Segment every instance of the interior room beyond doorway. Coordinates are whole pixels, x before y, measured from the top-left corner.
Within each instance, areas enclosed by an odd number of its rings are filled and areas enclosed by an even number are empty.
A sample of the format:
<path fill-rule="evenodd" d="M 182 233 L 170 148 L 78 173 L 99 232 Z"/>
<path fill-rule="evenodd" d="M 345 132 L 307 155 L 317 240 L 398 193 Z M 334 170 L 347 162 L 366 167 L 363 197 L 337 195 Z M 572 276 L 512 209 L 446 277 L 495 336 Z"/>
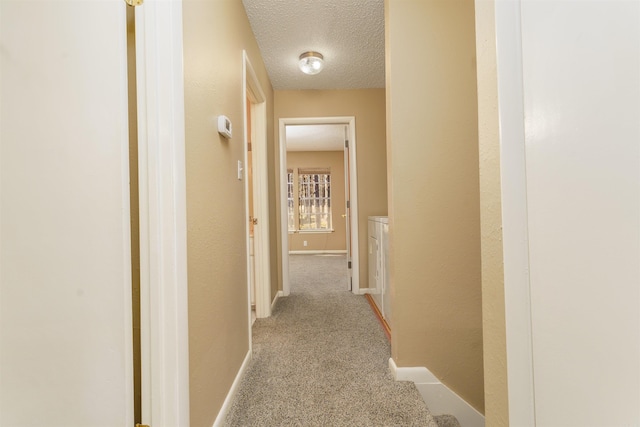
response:
<path fill-rule="evenodd" d="M 350 192 L 350 176 L 348 140 L 350 132 L 348 123 L 316 123 L 308 122 L 288 124 L 284 127 L 284 137 L 282 172 L 284 186 L 283 197 L 283 205 L 286 209 L 286 232 L 286 263 L 282 270 L 289 268 L 289 256 L 304 255 L 344 255 L 345 264 L 351 265 L 351 245 L 352 241 L 348 203 Z M 351 275 L 348 268 L 345 278 L 345 290 L 351 290 Z"/>

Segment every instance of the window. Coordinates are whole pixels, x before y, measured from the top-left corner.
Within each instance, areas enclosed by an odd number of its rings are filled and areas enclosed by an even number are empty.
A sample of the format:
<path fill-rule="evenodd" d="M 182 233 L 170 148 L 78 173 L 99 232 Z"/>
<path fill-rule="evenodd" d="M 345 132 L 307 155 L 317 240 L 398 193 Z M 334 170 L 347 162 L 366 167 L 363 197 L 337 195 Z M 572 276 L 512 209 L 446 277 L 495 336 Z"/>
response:
<path fill-rule="evenodd" d="M 288 232 L 302 231 L 332 231 L 331 192 L 331 177 L 330 168 L 299 168 L 295 174 L 293 169 L 287 169 L 287 200 Z"/>
<path fill-rule="evenodd" d="M 294 191 L 293 170 L 289 169 L 287 172 L 287 195 L 288 227 L 288 231 L 292 232 L 296 230 L 295 224 L 294 203 Z"/>
<path fill-rule="evenodd" d="M 331 175 L 329 169 L 298 169 L 298 210 L 299 230 L 304 231 L 330 231 L 332 227 L 331 202 Z"/>

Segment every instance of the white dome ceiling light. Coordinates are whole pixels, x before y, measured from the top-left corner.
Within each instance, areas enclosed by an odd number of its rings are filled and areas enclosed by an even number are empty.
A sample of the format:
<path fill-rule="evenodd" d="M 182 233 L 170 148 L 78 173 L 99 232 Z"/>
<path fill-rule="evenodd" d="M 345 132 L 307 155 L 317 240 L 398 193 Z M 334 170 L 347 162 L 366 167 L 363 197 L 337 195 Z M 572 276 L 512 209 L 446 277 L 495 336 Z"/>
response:
<path fill-rule="evenodd" d="M 306 74 L 313 75 L 318 74 L 323 68 L 324 64 L 323 59 L 323 55 L 317 52 L 309 51 L 308 52 L 302 53 L 299 58 L 299 66 L 302 72 Z"/>

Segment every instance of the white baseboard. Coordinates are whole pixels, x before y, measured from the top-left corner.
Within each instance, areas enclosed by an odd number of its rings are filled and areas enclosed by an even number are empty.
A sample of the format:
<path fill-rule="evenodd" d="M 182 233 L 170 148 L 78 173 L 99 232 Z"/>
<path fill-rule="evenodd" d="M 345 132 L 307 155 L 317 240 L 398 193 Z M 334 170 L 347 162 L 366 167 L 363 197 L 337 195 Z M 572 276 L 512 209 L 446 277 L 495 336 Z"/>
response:
<path fill-rule="evenodd" d="M 434 415 L 438 415 L 449 414 L 455 416 L 462 427 L 485 427 L 485 417 L 463 399 L 445 385 L 440 382 L 426 367 L 402 367 L 398 368 L 392 357 L 389 360 L 389 367 L 396 381 L 413 381 L 430 411 Z"/>
<path fill-rule="evenodd" d="M 282 290 L 281 290 L 277 292 L 275 297 L 273 301 L 272 302 L 271 307 L 271 311 L 272 313 L 274 309 L 279 298 L 283 296 L 284 294 Z"/>
<path fill-rule="evenodd" d="M 251 350 L 249 350 L 240 368 L 223 404 L 214 422 L 213 427 L 223 427 L 225 419 L 230 409 L 233 400 L 238 390 L 238 388 L 247 369 L 251 358 Z"/>
<path fill-rule="evenodd" d="M 290 256 L 291 255 L 303 255 L 322 254 L 345 254 L 348 252 L 345 250 L 302 250 L 300 251 L 289 251 Z"/>

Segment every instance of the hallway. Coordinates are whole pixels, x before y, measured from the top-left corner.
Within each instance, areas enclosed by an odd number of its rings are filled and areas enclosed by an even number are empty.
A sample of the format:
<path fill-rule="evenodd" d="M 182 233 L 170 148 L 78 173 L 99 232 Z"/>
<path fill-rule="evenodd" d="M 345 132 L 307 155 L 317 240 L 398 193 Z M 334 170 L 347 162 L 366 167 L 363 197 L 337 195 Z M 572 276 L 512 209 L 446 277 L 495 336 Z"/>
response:
<path fill-rule="evenodd" d="M 0 427 L 97 426 L 207 427 L 233 425 L 428 425 L 433 422 L 411 383 L 394 383 L 390 377 L 413 381 L 432 414 L 453 413 L 463 426 L 640 426 L 640 1 L 431 0 L 330 0 L 314 2 L 255 0 L 125 0 L 83 1 L 0 1 Z M 303 267 L 290 295 L 289 256 L 289 174 L 282 142 L 289 123 L 313 117 L 355 121 L 345 142 L 355 174 L 344 211 L 331 200 L 331 221 L 350 225 L 354 292 L 343 291 L 340 257 L 317 257 L 318 267 Z M 361 293 L 379 291 L 378 280 L 369 280 L 369 216 L 389 216 L 389 284 L 392 337 L 391 349 Z M 249 219 L 264 239 L 255 246 L 262 307 L 254 329 L 251 324 Z M 306 76 L 298 66 L 312 51 L 326 62 L 322 74 Z M 248 196 L 250 143 L 252 173 L 259 200 Z M 324 229 L 306 232 L 338 235 L 325 211 Z M 266 49 L 257 29 L 266 28 L 274 46 Z M 264 212 L 248 219 L 249 202 Z M 369 20 L 372 38 L 367 36 L 359 20 Z M 328 206 L 326 195 L 309 198 Z M 346 49 L 350 37 L 361 45 Z M 327 171 L 328 163 L 309 165 Z"/>
<path fill-rule="evenodd" d="M 437 426 L 413 383 L 394 381 L 387 367 L 391 346 L 365 298 L 348 292 L 345 285 L 346 265 L 345 256 L 294 255 L 290 257 L 291 296 L 279 300 L 271 318 L 256 320 L 253 329 L 253 357 L 226 421 L 227 426 L 274 426 L 293 425 L 318 426 Z"/>

